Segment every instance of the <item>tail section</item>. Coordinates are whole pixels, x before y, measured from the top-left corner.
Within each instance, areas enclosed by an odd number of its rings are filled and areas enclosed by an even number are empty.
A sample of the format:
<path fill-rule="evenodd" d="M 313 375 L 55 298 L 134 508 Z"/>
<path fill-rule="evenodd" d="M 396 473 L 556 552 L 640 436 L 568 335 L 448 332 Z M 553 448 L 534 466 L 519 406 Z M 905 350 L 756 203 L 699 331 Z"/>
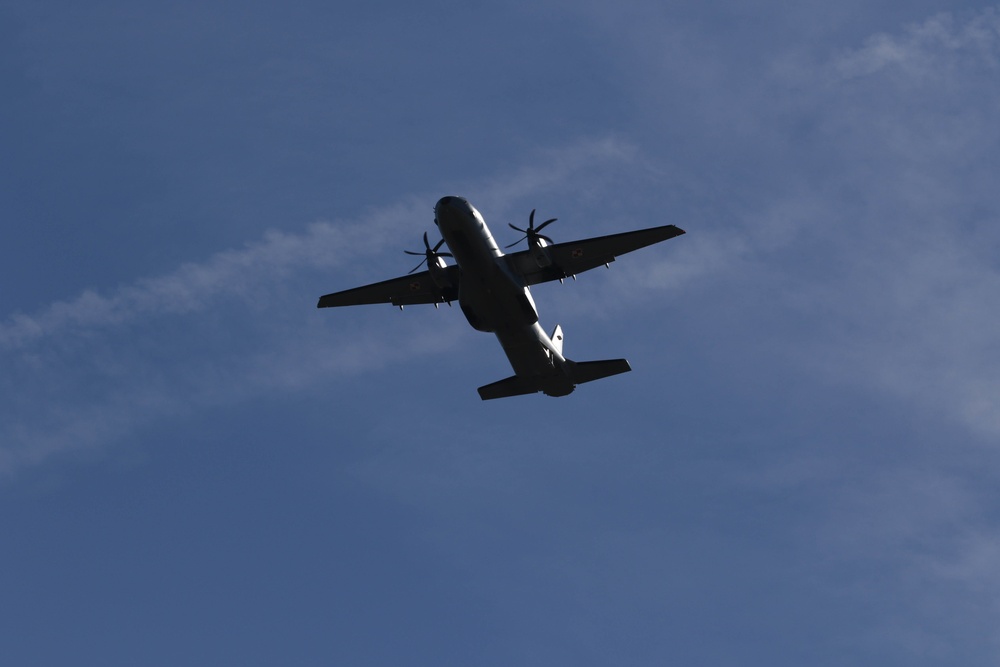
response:
<path fill-rule="evenodd" d="M 564 338 L 561 326 L 557 325 L 547 341 L 543 331 L 536 324 L 534 340 L 526 344 L 516 341 L 520 346 L 501 341 L 515 369 L 520 369 L 521 373 L 478 388 L 482 400 L 487 400 L 543 392 L 550 396 L 564 396 L 572 393 L 577 385 L 631 371 L 630 364 L 624 359 L 575 362 L 563 356 Z M 526 346 L 530 354 L 516 357 L 519 363 L 515 363 L 514 353 L 523 351 Z"/>
<path fill-rule="evenodd" d="M 631 371 L 628 361 L 624 359 L 617 359 L 582 362 L 576 362 L 566 359 L 549 368 L 544 374 L 532 375 L 515 375 L 481 387 L 477 390 L 483 400 L 487 400 L 543 392 L 550 396 L 562 396 L 570 394 L 577 385 Z M 562 339 L 561 330 L 558 326 L 552 336 L 554 344 L 561 348 Z"/>

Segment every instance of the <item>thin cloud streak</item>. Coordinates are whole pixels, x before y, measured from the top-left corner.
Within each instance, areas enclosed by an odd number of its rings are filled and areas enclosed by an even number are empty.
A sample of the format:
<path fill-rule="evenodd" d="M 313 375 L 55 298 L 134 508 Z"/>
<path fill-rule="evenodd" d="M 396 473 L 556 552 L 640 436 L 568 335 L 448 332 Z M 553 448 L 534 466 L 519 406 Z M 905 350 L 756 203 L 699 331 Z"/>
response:
<path fill-rule="evenodd" d="M 294 269 L 333 269 L 343 262 L 346 247 L 356 256 L 370 254 L 381 249 L 390 237 L 389 232 L 402 224 L 404 211 L 390 210 L 376 215 L 363 223 L 337 225 L 330 223 L 314 223 L 304 234 L 270 233 L 262 240 L 242 248 L 220 252 L 203 263 L 187 263 L 168 275 L 150 279 L 141 279 L 106 297 L 87 289 L 73 301 L 55 303 L 33 316 L 15 314 L 0 329 L 0 348 L 13 350 L 50 336 L 71 335 L 81 330 L 122 326 L 141 318 L 181 315 L 203 310 L 218 300 L 230 298 L 253 302 L 256 289 L 285 276 Z"/>

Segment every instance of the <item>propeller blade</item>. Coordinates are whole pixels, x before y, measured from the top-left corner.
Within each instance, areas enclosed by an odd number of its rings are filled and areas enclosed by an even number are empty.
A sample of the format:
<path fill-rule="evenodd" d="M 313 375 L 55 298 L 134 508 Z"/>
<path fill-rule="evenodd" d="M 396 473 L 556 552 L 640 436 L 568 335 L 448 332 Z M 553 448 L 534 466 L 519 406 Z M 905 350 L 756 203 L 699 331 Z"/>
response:
<path fill-rule="evenodd" d="M 535 229 L 536 233 L 540 231 L 553 222 L 554 222 L 558 219 L 557 218 L 553 218 L 544 222 Z"/>
<path fill-rule="evenodd" d="M 529 225 L 527 229 L 523 229 L 509 222 L 507 226 L 525 235 L 514 243 L 506 246 L 507 249 L 519 244 L 527 238 L 529 245 L 535 244 L 535 240 L 540 239 L 545 241 L 549 244 L 554 244 L 554 241 L 549 237 L 538 233 L 544 228 L 557 220 L 557 218 L 548 219 L 535 228 L 534 220 L 536 209 L 533 209 L 529 215 Z"/>
<path fill-rule="evenodd" d="M 416 256 L 422 256 L 425 258 L 415 268 L 407 273 L 411 274 L 418 270 L 425 263 L 429 264 L 432 259 L 439 257 L 453 257 L 452 253 L 444 252 L 437 252 L 444 242 L 443 238 L 432 248 L 430 245 L 427 231 L 423 235 L 423 240 L 425 247 L 425 251 L 419 252 L 406 250 L 402 251 L 406 254 Z"/>

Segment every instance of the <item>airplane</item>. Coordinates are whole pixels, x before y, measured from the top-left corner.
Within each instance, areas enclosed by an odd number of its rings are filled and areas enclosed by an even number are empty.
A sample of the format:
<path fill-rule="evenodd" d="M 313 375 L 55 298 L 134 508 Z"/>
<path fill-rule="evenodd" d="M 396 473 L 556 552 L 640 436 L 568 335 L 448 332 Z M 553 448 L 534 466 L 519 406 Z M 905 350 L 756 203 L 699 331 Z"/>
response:
<path fill-rule="evenodd" d="M 317 308 L 386 303 L 402 308 L 407 305 L 457 302 L 472 328 L 495 334 L 516 374 L 477 389 L 482 401 L 540 392 L 550 396 L 567 396 L 580 384 L 632 370 L 626 359 L 575 362 L 563 356 L 563 329 L 557 325 L 550 336 L 542 329 L 530 289 L 532 285 L 566 278 L 600 266 L 609 266 L 618 256 L 686 233 L 683 229 L 669 225 L 557 244 L 541 231 L 557 219 L 553 218 L 535 226 L 533 209 L 526 230 L 509 223 L 510 227 L 525 235 L 506 249 L 527 240 L 529 249 L 505 255 L 491 234 L 481 213 L 463 197 L 445 196 L 436 203 L 434 222 L 443 238 L 432 247 L 425 231 L 423 252 L 403 251 L 424 258 L 409 274 L 388 280 L 321 296 Z M 448 266 L 444 257 L 452 257 L 456 263 Z M 446 242 L 449 252 L 438 251 Z M 426 263 L 427 269 L 416 273 Z"/>

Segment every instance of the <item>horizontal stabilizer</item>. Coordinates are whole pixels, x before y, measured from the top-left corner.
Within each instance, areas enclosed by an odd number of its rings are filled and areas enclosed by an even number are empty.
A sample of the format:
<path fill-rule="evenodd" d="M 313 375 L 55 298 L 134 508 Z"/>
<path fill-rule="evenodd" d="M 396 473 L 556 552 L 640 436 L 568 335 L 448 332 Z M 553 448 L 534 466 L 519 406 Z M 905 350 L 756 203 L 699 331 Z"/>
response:
<path fill-rule="evenodd" d="M 483 400 L 487 400 L 535 393 L 540 391 L 552 396 L 563 396 L 571 393 L 576 385 L 631 371 L 629 363 L 624 359 L 608 360 L 581 362 L 574 362 L 567 360 L 563 368 L 563 372 L 557 375 L 526 377 L 512 376 L 479 388 L 478 392 Z"/>
<path fill-rule="evenodd" d="M 628 361 L 624 359 L 615 359 L 611 360 L 606 360 L 582 362 L 577 362 L 573 364 L 571 376 L 574 383 L 581 384 L 614 375 L 631 371 Z"/>
<path fill-rule="evenodd" d="M 480 387 L 478 391 L 483 401 L 486 400 L 535 393 L 540 390 L 538 383 L 526 378 L 519 377 L 515 375 L 499 381 Z"/>

